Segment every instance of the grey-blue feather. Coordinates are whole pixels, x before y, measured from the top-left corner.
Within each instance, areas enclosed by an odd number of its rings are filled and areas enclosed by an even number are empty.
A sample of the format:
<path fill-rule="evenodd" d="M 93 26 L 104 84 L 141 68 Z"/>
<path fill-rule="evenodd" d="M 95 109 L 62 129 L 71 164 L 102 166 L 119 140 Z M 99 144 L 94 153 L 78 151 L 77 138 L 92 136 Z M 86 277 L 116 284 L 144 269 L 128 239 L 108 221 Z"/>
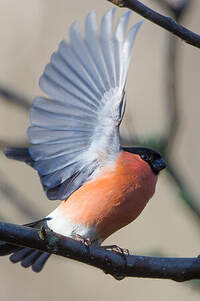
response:
<path fill-rule="evenodd" d="M 31 145 L 28 150 L 16 153 L 10 152 L 10 157 L 26 162 L 35 168 L 38 172 L 45 191 L 49 199 L 65 199 L 82 185 L 96 175 L 101 167 L 113 163 L 121 151 L 119 140 L 119 128 L 125 108 L 125 86 L 133 41 L 141 23 L 137 23 L 126 35 L 128 21 L 130 16 L 130 12 L 125 13 L 120 19 L 114 31 L 113 22 L 115 9 L 110 9 L 102 19 L 99 31 L 94 10 L 88 14 L 85 24 L 85 37 L 81 35 L 78 23 L 73 23 L 70 29 L 70 42 L 62 41 L 59 46 L 57 51 L 53 54 L 40 79 L 40 87 L 50 98 L 40 97 L 36 98 L 30 111 L 31 126 L 28 130 L 28 135 Z"/>

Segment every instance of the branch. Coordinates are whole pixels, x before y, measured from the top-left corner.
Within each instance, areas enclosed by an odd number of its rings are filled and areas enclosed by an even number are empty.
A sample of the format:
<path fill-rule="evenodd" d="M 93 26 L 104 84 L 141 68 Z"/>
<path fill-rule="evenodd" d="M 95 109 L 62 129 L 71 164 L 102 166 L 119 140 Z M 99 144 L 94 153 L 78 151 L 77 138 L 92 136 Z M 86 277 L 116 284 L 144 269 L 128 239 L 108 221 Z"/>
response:
<path fill-rule="evenodd" d="M 189 0 L 183 0 L 177 3 L 171 2 L 166 1 L 168 0 L 153 0 L 162 6 L 163 7 L 167 9 L 170 13 L 174 15 L 176 21 L 178 22 L 177 18 L 178 19 L 180 19 L 184 14 L 184 12 L 186 12 L 191 3 L 191 1 Z"/>
<path fill-rule="evenodd" d="M 173 145 L 176 140 L 177 133 L 180 125 L 180 121 L 181 117 L 179 108 L 180 100 L 178 88 L 178 66 L 178 39 L 170 33 L 167 37 L 167 45 L 165 69 L 166 94 L 166 101 L 168 112 L 168 122 L 167 135 L 165 135 L 165 155 L 169 154 L 173 147 Z M 189 0 L 183 0 L 178 3 L 174 4 L 173 5 L 174 1 L 170 4 L 162 0 L 155 0 L 155 1 L 168 5 L 168 9 L 170 13 L 174 15 L 175 20 L 178 22 L 181 20 L 188 10 L 189 6 Z"/>
<path fill-rule="evenodd" d="M 108 0 L 108 1 L 121 7 L 126 7 L 132 10 L 141 15 L 145 18 L 149 20 L 167 30 L 176 36 L 177 36 L 183 40 L 187 43 L 199 48 L 200 48 L 200 36 L 197 34 L 189 30 L 175 21 L 173 18 L 166 16 L 160 14 L 146 6 L 139 1 L 135 0 Z"/>
<path fill-rule="evenodd" d="M 178 70 L 177 66 L 178 52 L 178 39 L 174 36 L 168 34 L 168 38 L 167 45 L 168 51 L 166 51 L 165 73 L 166 93 L 166 103 L 168 111 L 168 122 L 167 131 L 165 139 L 166 141 L 166 147 L 165 152 L 169 153 L 173 148 L 174 142 L 175 142 L 180 123 L 180 113 L 179 106 L 180 102 L 178 90 L 177 86 L 178 86 Z"/>
<path fill-rule="evenodd" d="M 35 208 L 36 207 L 30 205 L 31 203 L 32 202 L 28 202 L 26 197 L 18 190 L 12 185 L 10 183 L 6 176 L 3 172 L 4 171 L 0 170 L 0 190 L 1 194 L 5 196 L 10 203 L 19 209 L 24 215 L 29 217 L 32 218 L 38 218 L 41 214 L 41 212 Z"/>
<path fill-rule="evenodd" d="M 6 147 L 12 147 L 14 145 L 16 147 L 28 147 L 31 145 L 25 140 L 21 140 L 20 142 L 18 141 L 12 141 L 12 142 L 8 140 L 4 140 L 0 139 L 0 151 L 4 151 Z"/>
<path fill-rule="evenodd" d="M 0 85 L 0 97 L 1 97 L 8 103 L 14 104 L 20 108 L 21 108 L 27 111 L 28 110 L 30 109 L 30 105 L 28 99 L 23 96 L 20 95 L 12 90 L 7 88 L 2 85 Z"/>
<path fill-rule="evenodd" d="M 152 257 L 120 254 L 116 252 L 106 250 L 101 247 L 95 246 L 88 246 L 78 241 L 58 235 L 51 231 L 46 232 L 45 238 L 41 240 L 41 234 L 40 230 L 3 222 L 0 222 L 0 240 L 16 245 L 36 249 L 50 253 L 73 259 L 100 269 L 109 274 L 120 277 L 133 277 L 152 278 L 171 279 L 180 282 L 193 279 L 200 279 L 200 258 L 170 258 Z"/>
<path fill-rule="evenodd" d="M 170 177 L 177 186 L 179 188 L 179 192 L 181 197 L 185 204 L 186 204 L 193 214 L 193 215 L 199 224 L 200 224 L 200 207 L 198 204 L 199 202 L 193 193 L 191 189 L 189 189 L 187 182 L 185 182 L 179 171 L 179 169 L 175 165 L 173 161 L 172 163 L 169 157 L 167 160 L 167 175 L 170 176 Z"/>
<path fill-rule="evenodd" d="M 178 51 L 177 47 L 178 45 L 176 37 L 169 34 L 167 37 L 168 41 L 167 42 L 168 47 L 166 53 L 165 73 L 166 91 L 166 101 L 168 112 L 167 132 L 163 138 L 155 137 L 151 137 L 145 140 L 140 140 L 134 133 L 134 138 L 132 135 L 132 130 L 129 139 L 123 139 L 124 144 L 151 147 L 149 148 L 155 149 L 161 153 L 166 160 L 168 168 L 167 169 L 167 174 L 174 183 L 175 183 L 179 190 L 181 199 L 194 216 L 197 222 L 200 224 L 200 208 L 198 205 L 198 200 L 192 191 L 187 184 L 187 183 L 176 167 L 174 167 L 175 163 L 170 159 L 170 153 L 173 148 L 174 144 L 176 140 L 177 133 L 180 123 L 180 114 L 179 109 L 180 105 L 179 92 L 177 88 L 178 74 L 177 61 L 178 55 Z M 179 6 L 174 6 L 170 5 L 167 1 L 163 0 L 154 0 L 165 6 L 174 16 L 176 19 L 178 21 L 183 18 L 190 4 L 190 0 L 182 0 Z"/>

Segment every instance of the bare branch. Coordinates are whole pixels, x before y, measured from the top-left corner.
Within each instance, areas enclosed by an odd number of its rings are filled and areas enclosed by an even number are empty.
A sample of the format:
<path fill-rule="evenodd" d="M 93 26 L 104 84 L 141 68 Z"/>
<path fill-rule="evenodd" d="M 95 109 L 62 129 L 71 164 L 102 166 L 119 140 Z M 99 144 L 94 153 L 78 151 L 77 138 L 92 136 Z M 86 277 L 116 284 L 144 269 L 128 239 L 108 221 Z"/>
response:
<path fill-rule="evenodd" d="M 7 201 L 10 201 L 12 205 L 13 205 L 19 209 L 25 216 L 32 218 L 38 218 L 41 214 L 39 210 L 38 210 L 34 207 L 29 204 L 31 204 L 24 195 L 20 192 L 12 185 L 10 183 L 5 174 L 0 169 L 0 190 L 3 195 L 7 198 Z"/>
<path fill-rule="evenodd" d="M 73 259 L 100 269 L 106 273 L 114 276 L 127 277 L 157 278 L 164 279 L 171 279 L 177 281 L 184 281 L 194 279 L 200 279 L 200 258 L 178 258 L 152 257 L 120 254 L 116 252 L 105 250 L 104 248 L 91 245 L 88 246 L 78 241 L 58 235 L 51 231 L 46 232 L 45 238 L 41 240 L 41 232 L 35 229 L 26 227 L 3 222 L 0 222 L 0 240 L 19 246 L 28 247 L 44 251 L 50 253 Z"/>
<path fill-rule="evenodd" d="M 145 18 L 149 20 L 167 30 L 176 36 L 180 38 L 185 41 L 185 42 L 194 46 L 200 48 L 200 35 L 197 34 L 189 30 L 175 21 L 173 18 L 166 16 L 162 15 L 146 6 L 139 1 L 135 0 L 108 0 L 108 1 L 121 7 L 126 7 L 132 10 L 141 15 Z"/>
<path fill-rule="evenodd" d="M 165 137 L 165 143 L 164 154 L 167 160 L 168 170 L 167 168 L 168 174 L 180 190 L 182 200 L 186 206 L 190 209 L 194 216 L 197 222 L 200 223 L 200 206 L 198 206 L 198 201 L 191 190 L 188 186 L 179 172 L 177 167 L 174 167 L 174 161 L 172 165 L 170 157 L 170 153 L 176 140 L 177 133 L 180 123 L 180 119 L 181 115 L 179 111 L 180 103 L 178 87 L 178 74 L 179 68 L 177 68 L 178 50 L 178 40 L 176 37 L 169 34 L 167 43 L 168 47 L 166 54 L 166 60 L 165 69 L 166 75 L 165 79 L 166 85 L 166 102 L 168 109 L 168 130 L 167 137 Z M 188 10 L 189 4 L 192 3 L 188 0 L 179 1 L 179 5 L 174 6 L 172 1 L 170 5 L 169 2 L 165 0 L 154 0 L 163 4 L 168 5 L 168 10 L 174 14 L 176 21 L 180 21 Z"/>
<path fill-rule="evenodd" d="M 20 95 L 12 90 L 7 88 L 2 85 L 0 85 L 0 97 L 8 103 L 14 104 L 15 105 L 27 111 L 28 110 L 30 109 L 30 105 L 28 99 L 25 97 Z"/>
<path fill-rule="evenodd" d="M 200 224 L 200 206 L 198 206 L 199 200 L 196 198 L 191 189 L 188 188 L 187 181 L 186 183 L 178 170 L 179 170 L 176 165 L 176 168 L 175 165 L 174 161 L 173 164 L 169 158 L 167 161 L 167 173 L 179 189 L 181 198 L 191 211 L 197 222 Z"/>
<path fill-rule="evenodd" d="M 153 1 L 159 3 L 162 7 L 166 8 L 168 11 L 174 15 L 176 21 L 178 22 L 178 18 L 180 22 L 180 18 L 184 15 L 184 12 L 186 12 L 188 8 L 191 3 L 191 1 L 189 0 L 181 0 L 177 2 L 166 0 L 155 0 Z"/>
<path fill-rule="evenodd" d="M 179 104 L 180 102 L 178 90 L 177 88 L 178 84 L 178 78 L 177 74 L 178 70 L 177 65 L 177 59 L 178 55 L 177 48 L 177 39 L 175 36 L 169 35 L 168 37 L 167 46 L 168 50 L 166 53 L 165 73 L 166 91 L 166 104 L 168 111 L 168 115 L 167 113 L 168 118 L 167 125 L 168 125 L 167 129 L 166 138 L 165 136 L 166 146 L 165 153 L 171 151 L 173 147 L 180 123 Z"/>
<path fill-rule="evenodd" d="M 6 150 L 4 149 L 7 147 L 9 147 L 14 145 L 16 147 L 28 147 L 31 145 L 25 140 L 18 141 L 14 141 L 4 140 L 0 139 L 0 151 Z"/>
<path fill-rule="evenodd" d="M 168 124 L 167 135 L 165 138 L 166 147 L 165 145 L 165 154 L 168 155 L 173 147 L 174 142 L 175 142 L 180 123 L 180 117 L 179 106 L 180 102 L 178 90 L 178 73 L 179 69 L 177 65 L 178 61 L 178 40 L 176 36 L 169 34 L 167 37 L 167 45 L 165 69 L 166 94 L 166 102 L 168 110 Z M 186 12 L 189 6 L 189 0 L 184 0 L 180 1 L 173 6 L 173 1 L 170 5 L 168 1 L 158 0 L 154 0 L 163 3 L 167 3 L 169 11 L 173 14 L 177 22 L 181 20 Z"/>
<path fill-rule="evenodd" d="M 180 114 L 179 109 L 180 103 L 178 87 L 178 70 L 177 66 L 178 50 L 178 40 L 176 37 L 169 34 L 167 37 L 167 45 L 165 69 L 166 95 L 166 102 L 168 113 L 167 132 L 163 138 L 150 137 L 145 140 L 133 137 L 131 134 L 128 142 L 130 146 L 131 145 L 136 144 L 140 146 L 144 146 L 152 148 L 158 150 L 165 158 L 168 166 L 167 170 L 167 174 L 170 178 L 176 185 L 180 192 L 181 199 L 187 207 L 189 209 L 190 209 L 196 221 L 200 224 L 200 208 L 198 205 L 199 201 L 187 184 L 187 183 L 183 177 L 175 166 L 176 165 L 170 158 L 170 152 L 173 148 L 177 133 L 180 123 Z M 186 13 L 190 3 L 190 1 L 186 0 L 182 0 L 179 7 L 178 4 L 176 7 L 169 4 L 168 0 L 153 0 L 165 6 L 170 12 L 174 14 L 176 20 L 181 20 L 185 13 Z"/>

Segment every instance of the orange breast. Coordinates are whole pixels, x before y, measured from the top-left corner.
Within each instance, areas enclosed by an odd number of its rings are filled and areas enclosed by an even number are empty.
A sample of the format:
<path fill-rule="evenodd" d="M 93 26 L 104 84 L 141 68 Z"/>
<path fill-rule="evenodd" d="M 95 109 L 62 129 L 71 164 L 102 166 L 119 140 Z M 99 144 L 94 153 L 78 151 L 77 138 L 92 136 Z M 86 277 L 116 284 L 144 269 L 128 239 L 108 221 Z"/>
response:
<path fill-rule="evenodd" d="M 114 166 L 113 165 L 102 170 L 101 174 L 94 179 L 88 182 L 76 191 L 65 201 L 61 203 L 60 208 L 63 215 L 70 216 L 70 218 L 74 223 L 81 224 L 89 227 L 91 226 L 96 228 L 101 238 L 105 239 L 114 232 L 133 221 L 141 212 L 154 193 L 157 180 L 157 176 L 152 171 L 148 164 L 137 155 L 122 151 Z"/>

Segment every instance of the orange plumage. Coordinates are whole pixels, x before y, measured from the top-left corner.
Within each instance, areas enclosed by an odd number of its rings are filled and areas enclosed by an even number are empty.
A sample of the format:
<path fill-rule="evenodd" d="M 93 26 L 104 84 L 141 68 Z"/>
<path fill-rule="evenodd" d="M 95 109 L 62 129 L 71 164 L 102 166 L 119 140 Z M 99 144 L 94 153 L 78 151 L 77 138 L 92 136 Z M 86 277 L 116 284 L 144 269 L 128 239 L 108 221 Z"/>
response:
<path fill-rule="evenodd" d="M 66 201 L 62 202 L 59 208 L 63 215 L 64 216 L 69 216 L 73 223 L 81 224 L 87 227 L 95 227 L 99 233 L 99 237 L 102 241 L 114 232 L 136 219 L 154 193 L 157 180 L 157 176 L 152 171 L 149 165 L 138 156 L 127 152 L 122 151 L 115 164 L 104 168 L 101 172 L 95 179 L 88 182 L 71 195 Z"/>

